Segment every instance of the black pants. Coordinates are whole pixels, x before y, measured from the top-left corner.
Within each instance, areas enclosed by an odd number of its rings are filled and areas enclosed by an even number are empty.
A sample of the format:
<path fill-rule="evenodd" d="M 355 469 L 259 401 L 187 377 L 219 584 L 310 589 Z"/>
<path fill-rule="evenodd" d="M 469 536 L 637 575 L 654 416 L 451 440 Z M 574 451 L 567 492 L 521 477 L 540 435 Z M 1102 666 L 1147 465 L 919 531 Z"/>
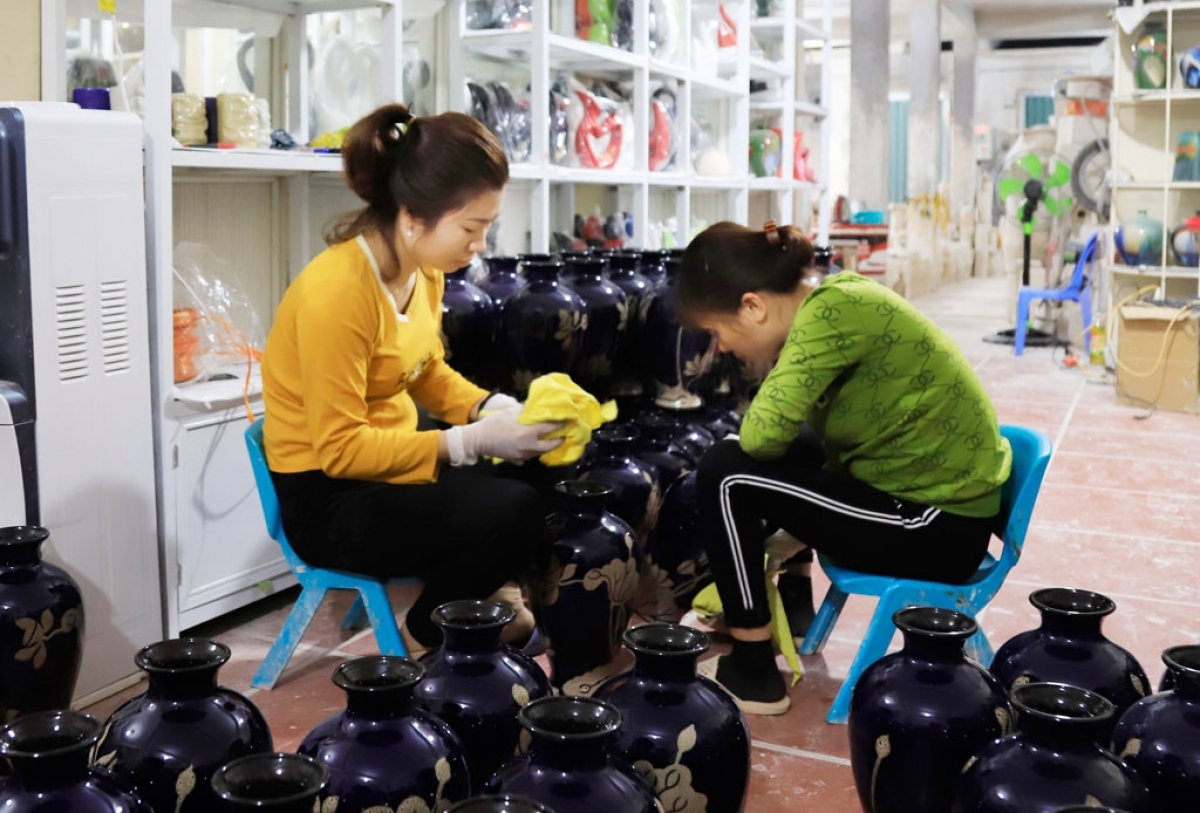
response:
<path fill-rule="evenodd" d="M 718 442 L 702 459 L 698 476 L 700 516 L 710 563 L 729 626 L 747 628 L 763 626 L 771 621 L 764 577 L 765 537 L 780 528 L 817 551 L 826 553 L 843 566 L 863 572 L 952 583 L 966 581 L 985 557 L 996 518 L 967 518 L 894 497 L 846 475 L 822 469 L 823 456 L 810 435 L 805 437 L 781 461 L 759 462 L 742 451 L 736 439 Z"/>
<path fill-rule="evenodd" d="M 486 598 L 504 583 L 535 573 L 543 547 L 545 510 L 537 489 L 522 482 L 497 476 L 490 465 L 467 468 L 443 467 L 436 483 L 403 485 L 330 478 L 320 471 L 272 475 L 279 495 L 284 529 L 296 553 L 310 565 L 386 578 L 408 576 L 422 577 L 425 587 L 406 617 L 408 630 L 419 641 L 428 646 L 439 644 L 442 635 L 430 617 L 433 609 L 450 600 Z"/>

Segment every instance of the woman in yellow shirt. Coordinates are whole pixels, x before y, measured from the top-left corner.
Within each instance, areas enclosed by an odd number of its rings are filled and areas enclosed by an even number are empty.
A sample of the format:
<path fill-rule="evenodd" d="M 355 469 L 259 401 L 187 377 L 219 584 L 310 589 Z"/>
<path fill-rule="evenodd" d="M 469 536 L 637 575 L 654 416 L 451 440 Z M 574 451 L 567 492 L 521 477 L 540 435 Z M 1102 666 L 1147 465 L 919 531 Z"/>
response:
<path fill-rule="evenodd" d="M 478 121 L 458 113 L 414 118 L 402 104 L 381 107 L 355 124 L 347 134 L 342 152 L 347 183 L 367 207 L 343 219 L 329 237 L 330 247 L 315 258 L 286 290 L 267 341 L 263 361 L 265 452 L 280 498 L 284 528 L 297 554 L 311 565 L 385 577 L 421 576 L 425 586 L 405 621 L 405 638 L 422 649 L 438 645 L 441 637 L 429 614 L 444 601 L 501 594 L 513 599 L 513 584 L 535 560 L 543 535 L 544 509 L 534 487 L 495 476 L 483 458 L 522 462 L 555 448 L 561 441 L 540 439 L 557 425 L 521 426 L 516 420 L 521 404 L 506 395 L 486 393 L 447 365 L 439 336 L 444 269 L 463 268 L 485 245 L 485 233 L 499 215 L 509 167 L 501 145 Z M 524 608 L 506 635 L 517 641 L 533 632 L 533 617 Z M 444 431 L 418 431 L 417 405 L 452 427 Z"/>

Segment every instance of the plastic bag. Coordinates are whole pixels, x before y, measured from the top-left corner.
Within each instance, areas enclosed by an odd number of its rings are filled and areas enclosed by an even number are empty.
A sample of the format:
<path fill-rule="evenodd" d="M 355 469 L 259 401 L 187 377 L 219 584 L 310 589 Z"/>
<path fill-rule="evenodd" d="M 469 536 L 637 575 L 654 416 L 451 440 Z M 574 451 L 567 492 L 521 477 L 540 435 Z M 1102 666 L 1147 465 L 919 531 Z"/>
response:
<path fill-rule="evenodd" d="M 571 123 L 574 165 L 585 168 L 629 171 L 633 168 L 635 135 L 631 103 L 613 98 L 619 95 L 610 88 L 599 85 L 590 90 L 574 79 L 569 79 L 571 101 L 568 114 Z"/>

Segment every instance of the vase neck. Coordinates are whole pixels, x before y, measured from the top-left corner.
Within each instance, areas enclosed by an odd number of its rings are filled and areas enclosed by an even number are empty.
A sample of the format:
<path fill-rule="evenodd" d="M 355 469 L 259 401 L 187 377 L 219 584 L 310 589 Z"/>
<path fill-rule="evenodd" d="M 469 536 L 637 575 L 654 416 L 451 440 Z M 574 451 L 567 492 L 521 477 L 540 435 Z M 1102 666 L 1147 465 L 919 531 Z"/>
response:
<path fill-rule="evenodd" d="M 43 529 L 30 527 L 0 528 L 0 568 L 37 566 L 41 564 L 41 546 L 48 537 L 48 533 Z"/>
<path fill-rule="evenodd" d="M 90 746 L 82 746 L 77 749 L 52 757 L 29 758 L 25 757 L 10 757 L 14 777 L 21 786 L 31 789 L 54 787 L 83 782 L 87 778 L 91 755 Z"/>
<path fill-rule="evenodd" d="M 444 652 L 449 655 L 458 654 L 476 654 L 497 652 L 502 649 L 501 633 L 504 625 L 496 625 L 468 628 L 457 628 L 446 626 L 442 627 Z"/>
<path fill-rule="evenodd" d="M 217 676 L 219 665 L 215 665 L 210 668 L 195 668 L 180 672 L 165 672 L 152 671 L 148 672 L 148 694 L 169 699 L 186 699 L 210 695 L 218 689 Z"/>
<path fill-rule="evenodd" d="M 696 681 L 696 665 L 699 655 L 642 651 L 636 653 L 633 672 L 636 677 L 664 683 L 691 683 Z"/>
<path fill-rule="evenodd" d="M 408 715 L 411 709 L 411 702 L 415 685 L 383 691 L 366 691 L 347 688 L 347 714 L 352 717 L 374 720 L 393 719 Z"/>
<path fill-rule="evenodd" d="M 1174 682 L 1173 690 L 1177 695 L 1190 701 L 1200 701 L 1200 675 L 1190 670 L 1172 670 Z"/>
<path fill-rule="evenodd" d="M 540 735 L 534 731 L 530 748 L 531 759 L 537 764 L 564 770 L 593 769 L 603 768 L 607 763 L 609 744 L 614 734 L 603 735 L 581 739 L 564 740 Z"/>
<path fill-rule="evenodd" d="M 1018 714 L 1017 728 L 1027 739 L 1036 744 L 1041 744 L 1064 750 L 1082 750 L 1101 745 L 1106 736 L 1105 732 L 1107 718 L 1099 720 L 1054 720 L 1026 714 Z"/>
<path fill-rule="evenodd" d="M 959 661 L 964 659 L 965 637 L 941 635 L 910 629 L 901 629 L 904 645 L 904 651 L 909 655 L 921 659 L 939 661 Z"/>
<path fill-rule="evenodd" d="M 1102 637 L 1102 617 L 1093 615 L 1081 615 L 1061 612 L 1051 609 L 1044 609 L 1040 611 L 1042 616 L 1041 630 L 1050 634 L 1077 637 L 1091 637 L 1098 638 Z"/>

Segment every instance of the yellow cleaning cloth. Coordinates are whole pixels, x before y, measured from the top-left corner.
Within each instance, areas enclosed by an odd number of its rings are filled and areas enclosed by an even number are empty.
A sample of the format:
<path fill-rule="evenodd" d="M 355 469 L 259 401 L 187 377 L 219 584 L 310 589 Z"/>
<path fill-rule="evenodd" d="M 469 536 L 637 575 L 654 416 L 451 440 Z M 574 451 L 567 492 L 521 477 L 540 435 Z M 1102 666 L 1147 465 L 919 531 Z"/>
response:
<path fill-rule="evenodd" d="M 582 456 L 585 447 L 590 441 L 593 430 L 617 418 L 617 405 L 612 401 L 602 404 L 593 396 L 574 383 L 567 374 L 553 373 L 536 378 L 531 384 L 528 395 L 518 421 L 526 426 L 544 422 L 566 422 L 563 428 L 549 434 L 547 438 L 565 438 L 564 443 L 539 458 L 547 466 L 564 466 L 574 463 Z"/>
<path fill-rule="evenodd" d="M 782 654 L 793 673 L 791 685 L 795 685 L 803 677 L 803 671 L 780 595 L 772 577 L 773 573 L 766 573 L 766 584 L 771 614 L 770 630 L 775 647 Z M 716 584 L 710 584 L 693 598 L 693 607 L 700 616 L 712 617 L 720 614 L 724 611 Z"/>

